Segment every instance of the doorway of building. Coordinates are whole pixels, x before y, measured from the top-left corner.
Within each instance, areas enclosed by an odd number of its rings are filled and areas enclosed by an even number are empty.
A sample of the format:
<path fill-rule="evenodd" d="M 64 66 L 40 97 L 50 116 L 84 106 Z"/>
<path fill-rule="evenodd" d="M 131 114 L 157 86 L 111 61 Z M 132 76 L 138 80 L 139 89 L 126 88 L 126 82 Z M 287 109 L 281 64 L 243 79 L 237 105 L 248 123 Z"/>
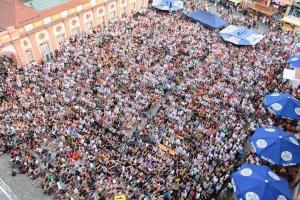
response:
<path fill-rule="evenodd" d="M 57 39 L 58 45 L 60 46 L 65 40 L 64 34 L 62 34 L 58 36 Z"/>
<path fill-rule="evenodd" d="M 121 10 L 121 15 L 122 19 L 124 17 L 126 17 L 126 7 L 122 7 Z"/>
<path fill-rule="evenodd" d="M 86 22 L 86 31 L 87 33 L 91 33 L 93 28 L 92 26 L 92 22 L 88 22 L 87 24 Z"/>
<path fill-rule="evenodd" d="M 5 54 L 0 54 L 0 64 L 1 66 L 5 66 L 14 65 L 14 64 L 17 65 L 19 64 L 18 60 L 15 55 L 7 53 L 3 53 Z"/>
<path fill-rule="evenodd" d="M 99 18 L 99 23 L 100 27 L 104 27 L 105 25 L 105 20 L 104 16 L 103 16 Z"/>
<path fill-rule="evenodd" d="M 53 59 L 53 54 L 49 47 L 47 42 L 45 43 L 44 43 L 40 45 L 43 57 L 43 60 L 46 61 L 51 61 L 49 60 Z"/>
<path fill-rule="evenodd" d="M 72 31 L 72 33 L 74 36 L 79 35 L 79 29 L 78 28 L 74 28 Z"/>

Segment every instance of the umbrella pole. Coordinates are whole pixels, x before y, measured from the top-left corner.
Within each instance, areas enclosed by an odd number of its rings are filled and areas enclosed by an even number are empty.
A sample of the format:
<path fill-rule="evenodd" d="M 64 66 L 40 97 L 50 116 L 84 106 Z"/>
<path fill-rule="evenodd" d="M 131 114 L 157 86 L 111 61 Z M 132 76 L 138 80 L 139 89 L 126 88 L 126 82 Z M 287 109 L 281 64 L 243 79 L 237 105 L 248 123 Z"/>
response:
<path fill-rule="evenodd" d="M 294 188 L 293 194 L 293 198 L 296 199 L 298 195 L 299 191 L 299 182 L 296 187 L 297 188 Z"/>
<path fill-rule="evenodd" d="M 297 183 L 297 185 L 293 190 L 293 198 L 296 199 L 298 195 L 299 191 L 299 183 Z M 298 172 L 300 169 L 300 164 L 299 167 Z"/>

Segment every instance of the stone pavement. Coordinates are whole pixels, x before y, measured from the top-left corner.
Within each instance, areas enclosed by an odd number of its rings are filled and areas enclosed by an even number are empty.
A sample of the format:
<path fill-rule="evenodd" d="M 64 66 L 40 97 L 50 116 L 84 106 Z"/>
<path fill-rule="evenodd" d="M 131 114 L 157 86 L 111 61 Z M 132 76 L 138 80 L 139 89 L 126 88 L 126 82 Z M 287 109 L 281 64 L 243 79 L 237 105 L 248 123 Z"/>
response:
<path fill-rule="evenodd" d="M 0 177 L 2 180 L 11 190 L 20 200 L 50 200 L 54 198 L 43 194 L 43 190 L 41 188 L 37 188 L 33 185 L 31 184 L 35 181 L 29 179 L 27 174 L 17 174 L 16 176 L 12 176 L 12 168 L 10 162 L 10 155 L 8 154 L 4 154 L 0 156 Z"/>

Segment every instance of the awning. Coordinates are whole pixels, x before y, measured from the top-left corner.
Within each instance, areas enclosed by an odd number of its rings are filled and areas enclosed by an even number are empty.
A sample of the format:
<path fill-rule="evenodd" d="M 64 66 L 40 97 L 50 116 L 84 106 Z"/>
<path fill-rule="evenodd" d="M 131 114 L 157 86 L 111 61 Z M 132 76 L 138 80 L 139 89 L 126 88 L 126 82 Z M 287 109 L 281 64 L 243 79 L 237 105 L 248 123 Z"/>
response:
<path fill-rule="evenodd" d="M 238 4 L 243 2 L 243 0 L 229 0 L 229 2 L 231 2 L 235 4 Z"/>
<path fill-rule="evenodd" d="M 258 2 L 253 2 L 247 7 L 250 9 L 252 9 L 264 14 L 270 16 L 272 16 L 278 13 L 280 11 L 271 8 L 263 4 L 257 3 Z"/>
<path fill-rule="evenodd" d="M 283 77 L 284 79 L 293 80 L 295 79 L 295 70 L 288 69 L 284 69 L 283 73 Z"/>
<path fill-rule="evenodd" d="M 292 82 L 292 86 L 295 90 L 296 87 L 297 89 L 300 84 L 300 69 L 298 68 L 293 70 L 289 69 L 284 69 L 283 73 L 283 77 L 284 79 L 291 80 Z"/>
<path fill-rule="evenodd" d="M 152 4 L 152 6 L 160 10 L 166 10 L 166 11 L 170 10 L 174 11 L 181 10 L 184 8 L 184 4 L 183 1 L 177 0 L 154 0 Z"/>
<path fill-rule="evenodd" d="M 228 22 L 221 19 L 214 14 L 204 11 L 200 9 L 199 10 L 192 12 L 186 14 L 187 17 L 204 25 L 211 28 L 216 29 L 223 27 L 228 24 Z"/>
<path fill-rule="evenodd" d="M 251 46 L 257 44 L 264 36 L 250 29 L 245 28 L 247 27 L 242 27 L 231 25 L 220 31 L 220 34 L 224 40 L 232 43 L 236 45 L 245 46 Z"/>
<path fill-rule="evenodd" d="M 300 19 L 296 17 L 292 16 L 285 16 L 285 17 L 281 19 L 281 21 L 294 25 L 300 27 L 300 20 L 299 22 Z"/>

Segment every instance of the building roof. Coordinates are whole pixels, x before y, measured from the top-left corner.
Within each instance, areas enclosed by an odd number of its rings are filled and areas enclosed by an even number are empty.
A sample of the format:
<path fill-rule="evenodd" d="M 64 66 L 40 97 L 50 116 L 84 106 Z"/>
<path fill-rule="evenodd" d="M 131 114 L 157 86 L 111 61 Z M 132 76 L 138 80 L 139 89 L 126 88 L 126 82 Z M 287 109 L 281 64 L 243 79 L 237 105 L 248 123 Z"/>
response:
<path fill-rule="evenodd" d="M 21 21 L 32 18 L 38 18 L 39 16 L 38 12 L 35 11 L 22 4 L 16 0 L 0 0 L 0 25 L 0 29 L 5 30 L 6 30 L 6 28 L 10 26 L 17 27 L 19 26 Z"/>
<path fill-rule="evenodd" d="M 57 6 L 67 2 L 71 0 L 47 0 L 29 0 L 31 1 L 26 0 L 26 2 L 23 1 L 25 0 L 18 0 L 23 3 L 27 6 L 27 7 L 32 8 L 37 11 L 40 12 Z"/>
<path fill-rule="evenodd" d="M 34 4 L 32 9 L 24 4 L 29 4 L 30 2 L 22 0 L 18 1 L 19 0 L 0 0 L 0 31 L 6 30 L 7 27 L 12 26 L 18 28 L 31 23 L 55 14 L 59 13 L 63 11 L 77 6 L 78 5 L 88 2 L 90 0 L 54 0 L 56 3 L 40 6 L 40 10 L 43 9 L 45 10 L 39 11 L 34 9 L 35 5 Z M 41 2 L 45 0 L 34 0 L 37 2 Z M 64 2 L 61 4 L 56 4 L 59 2 Z M 21 1 L 25 3 L 21 3 Z M 53 0 L 46 0 L 49 1 Z"/>

